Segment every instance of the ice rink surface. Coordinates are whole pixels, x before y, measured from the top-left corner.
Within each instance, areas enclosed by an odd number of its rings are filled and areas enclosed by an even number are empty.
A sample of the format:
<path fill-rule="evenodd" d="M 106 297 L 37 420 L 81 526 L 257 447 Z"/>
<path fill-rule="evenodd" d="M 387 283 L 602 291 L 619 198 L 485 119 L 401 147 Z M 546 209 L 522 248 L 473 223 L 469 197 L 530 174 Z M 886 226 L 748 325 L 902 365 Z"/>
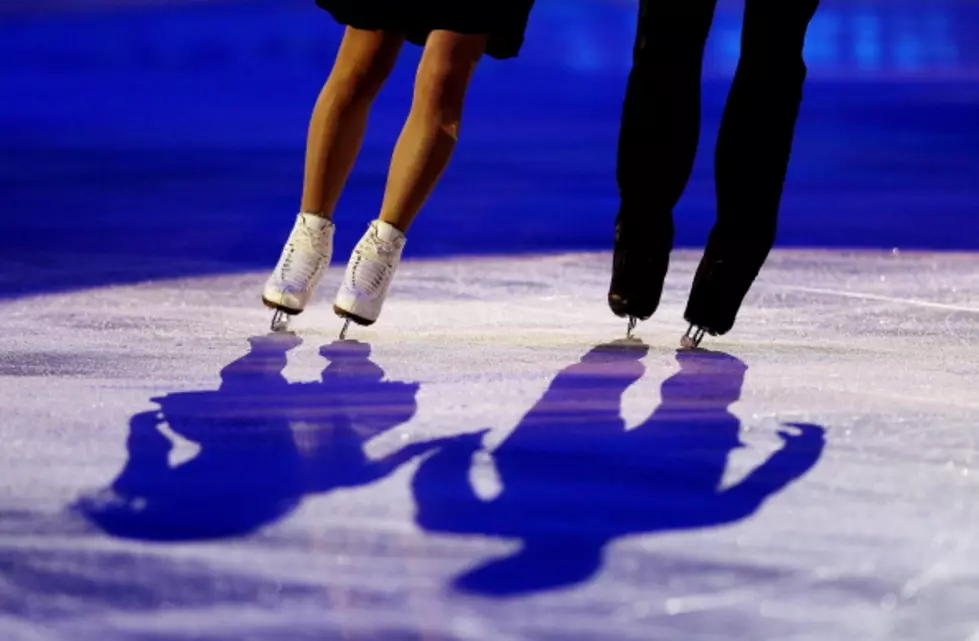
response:
<path fill-rule="evenodd" d="M 520 59 L 481 64 L 471 90 L 464 138 L 445 180 L 413 230 L 408 255 L 380 324 L 340 344 L 330 301 L 344 259 L 378 205 L 393 145 L 410 102 L 418 49 L 408 48 L 373 111 L 371 129 L 343 202 L 337 259 L 315 307 L 295 321 L 295 335 L 267 336 L 270 313 L 257 303 L 261 284 L 279 251 L 297 202 L 308 113 L 343 32 L 307 0 L 153 1 L 5 0 L 0 11 L 0 210 L 0 641 L 979 641 L 975 436 L 979 423 L 979 246 L 974 232 L 979 172 L 979 4 L 965 0 L 842 0 L 823 2 L 807 37 L 808 82 L 779 229 L 779 244 L 730 336 L 705 342 L 711 353 L 676 353 L 696 253 L 677 252 L 661 312 L 624 345 L 625 324 L 605 309 L 609 255 L 561 252 L 609 249 L 615 208 L 615 147 L 635 27 L 636 2 L 620 0 L 538 0 Z M 705 60 L 703 139 L 690 187 L 677 211 L 677 247 L 701 247 L 715 217 L 711 151 L 738 52 L 742 2 L 720 0 Z M 847 247 L 893 248 L 973 253 L 849 252 Z"/>
<path fill-rule="evenodd" d="M 778 251 L 765 268 L 733 333 L 704 342 L 710 353 L 677 353 L 683 306 L 697 254 L 677 252 L 661 312 L 636 331 L 642 342 L 622 343 L 625 327 L 604 305 L 609 255 L 589 254 L 405 262 L 380 323 L 335 342 L 341 324 L 329 308 L 340 268 L 330 270 L 316 305 L 293 323 L 294 335 L 267 336 L 269 313 L 257 303 L 264 272 L 187 278 L 33 295 L 0 302 L 0 488 L 0 637 L 5 641 L 263 641 L 271 639 L 385 641 L 674 641 L 974 641 L 979 638 L 979 472 L 974 465 L 979 425 L 979 254 Z M 25 267 L 3 260 L 4 279 L 22 278 Z M 46 266 L 51 271 L 75 269 L 69 256 Z"/>

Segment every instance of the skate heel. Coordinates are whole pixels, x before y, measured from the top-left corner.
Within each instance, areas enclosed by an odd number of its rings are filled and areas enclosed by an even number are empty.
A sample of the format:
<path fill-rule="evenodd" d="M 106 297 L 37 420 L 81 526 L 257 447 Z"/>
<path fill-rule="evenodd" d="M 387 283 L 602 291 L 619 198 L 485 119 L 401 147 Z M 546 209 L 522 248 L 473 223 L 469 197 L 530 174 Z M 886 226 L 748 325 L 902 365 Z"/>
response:
<path fill-rule="evenodd" d="M 301 313 L 303 311 L 274 302 L 263 296 L 262 303 L 274 312 L 270 324 L 270 331 L 275 332 L 283 332 L 288 331 L 290 321 L 292 317 Z"/>
<path fill-rule="evenodd" d="M 344 323 L 339 334 L 339 340 L 343 341 L 345 339 L 351 323 L 354 323 L 360 326 L 367 327 L 373 325 L 375 321 L 373 321 L 363 318 L 344 309 L 337 305 L 334 305 L 333 309 L 337 316 L 343 319 Z"/>
<path fill-rule="evenodd" d="M 280 309 L 274 311 L 270 324 L 270 331 L 276 333 L 284 332 L 288 331 L 291 318 L 290 314 Z"/>
<path fill-rule="evenodd" d="M 681 339 L 680 343 L 682 348 L 687 349 L 697 349 L 700 345 L 707 331 L 707 330 L 701 327 L 691 324 L 685 334 Z"/>
<path fill-rule="evenodd" d="M 634 331 L 638 323 L 638 319 L 631 315 L 628 319 L 627 325 L 626 340 L 634 340 Z"/>

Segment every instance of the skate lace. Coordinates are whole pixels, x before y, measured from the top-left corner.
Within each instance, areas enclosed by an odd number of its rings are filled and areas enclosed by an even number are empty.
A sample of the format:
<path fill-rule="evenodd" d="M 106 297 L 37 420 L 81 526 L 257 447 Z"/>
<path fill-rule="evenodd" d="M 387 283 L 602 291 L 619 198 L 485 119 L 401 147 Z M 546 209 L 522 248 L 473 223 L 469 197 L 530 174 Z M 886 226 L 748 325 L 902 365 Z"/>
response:
<path fill-rule="evenodd" d="M 323 265 L 326 258 L 323 246 L 325 235 L 317 232 L 305 226 L 300 226 L 290 239 L 280 270 L 280 277 L 282 281 L 293 285 L 305 286 Z"/>
<path fill-rule="evenodd" d="M 356 257 L 351 276 L 351 286 L 357 290 L 371 297 L 378 295 L 386 285 L 394 268 L 395 257 L 400 247 L 399 242 L 387 242 L 380 239 L 375 232 L 370 234 L 367 243 L 356 249 Z"/>

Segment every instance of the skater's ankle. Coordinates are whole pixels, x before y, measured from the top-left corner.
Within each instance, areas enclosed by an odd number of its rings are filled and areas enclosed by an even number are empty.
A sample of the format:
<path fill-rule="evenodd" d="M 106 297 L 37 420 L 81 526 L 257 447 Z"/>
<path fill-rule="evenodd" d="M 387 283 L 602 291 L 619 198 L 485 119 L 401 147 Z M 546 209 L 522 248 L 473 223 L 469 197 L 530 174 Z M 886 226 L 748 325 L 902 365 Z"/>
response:
<path fill-rule="evenodd" d="M 378 230 L 384 240 L 394 240 L 398 237 L 402 237 L 406 235 L 410 223 L 402 222 L 387 216 L 382 215 L 377 219 L 378 225 Z"/>
<path fill-rule="evenodd" d="M 334 229 L 334 225 L 330 217 L 318 213 L 310 212 L 301 212 L 299 215 L 299 220 L 305 228 L 317 232 L 327 232 Z"/>
<path fill-rule="evenodd" d="M 304 217 L 310 217 L 327 220 L 332 222 L 332 213 L 327 213 L 319 211 L 304 210 L 300 210 L 300 215 Z"/>

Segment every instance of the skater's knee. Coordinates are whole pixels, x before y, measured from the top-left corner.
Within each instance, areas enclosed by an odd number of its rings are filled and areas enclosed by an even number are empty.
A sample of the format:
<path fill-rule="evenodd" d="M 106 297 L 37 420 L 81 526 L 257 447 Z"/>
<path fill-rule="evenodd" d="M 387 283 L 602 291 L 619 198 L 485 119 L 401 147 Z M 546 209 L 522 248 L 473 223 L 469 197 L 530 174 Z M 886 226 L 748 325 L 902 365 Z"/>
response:
<path fill-rule="evenodd" d="M 755 24 L 750 30 L 746 25 L 740 56 L 742 66 L 749 64 L 756 69 L 769 69 L 773 70 L 796 69 L 803 65 L 803 57 L 805 41 L 805 31 L 795 32 L 785 29 L 782 24 Z"/>
<path fill-rule="evenodd" d="M 641 66 L 656 62 L 682 64 L 692 58 L 698 65 L 708 38 L 714 13 L 713 3 L 692 1 L 676 2 L 643 2 L 634 53 L 636 65 Z"/>
<path fill-rule="evenodd" d="M 740 85 L 752 86 L 758 89 L 764 87 L 768 94 L 764 101 L 779 105 L 785 97 L 797 100 L 807 77 L 807 70 L 803 57 L 801 43 L 798 47 L 781 45 L 777 43 L 756 43 L 751 46 L 743 46 L 738 65 L 737 76 Z"/>
<path fill-rule="evenodd" d="M 440 128 L 453 137 L 458 136 L 465 97 L 473 72 L 486 46 L 486 37 L 466 35 L 449 32 L 436 31 L 430 37 L 417 72 L 413 108 L 438 119 Z"/>
<path fill-rule="evenodd" d="M 796 2 L 782 2 L 760 3 L 754 6 L 750 2 L 745 20 L 741 54 L 742 63 L 747 62 L 760 69 L 769 68 L 774 70 L 787 69 L 804 71 L 803 55 L 807 31 L 818 4 L 817 0 L 800 0 Z"/>
<path fill-rule="evenodd" d="M 766 72 L 783 74 L 788 72 L 805 73 L 805 67 L 803 53 L 803 42 L 790 42 L 777 37 L 769 39 L 759 39 L 750 43 L 745 43 L 741 51 L 739 69 L 747 67 L 751 70 L 757 72 Z"/>
<path fill-rule="evenodd" d="M 334 95 L 340 100 L 352 102 L 374 99 L 380 91 L 390 74 L 397 60 L 403 41 L 402 36 L 385 32 L 368 32 L 352 29 L 348 29 L 329 80 Z"/>
<path fill-rule="evenodd" d="M 334 85 L 335 93 L 340 99 L 346 102 L 372 101 L 378 94 L 382 88 L 393 66 L 393 62 L 382 59 L 363 60 L 360 64 L 335 70 L 329 81 Z"/>

